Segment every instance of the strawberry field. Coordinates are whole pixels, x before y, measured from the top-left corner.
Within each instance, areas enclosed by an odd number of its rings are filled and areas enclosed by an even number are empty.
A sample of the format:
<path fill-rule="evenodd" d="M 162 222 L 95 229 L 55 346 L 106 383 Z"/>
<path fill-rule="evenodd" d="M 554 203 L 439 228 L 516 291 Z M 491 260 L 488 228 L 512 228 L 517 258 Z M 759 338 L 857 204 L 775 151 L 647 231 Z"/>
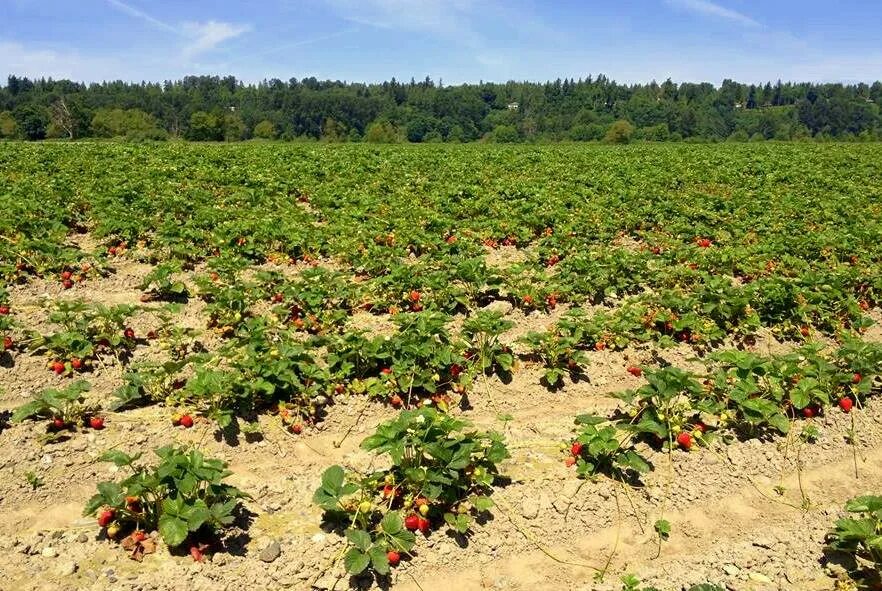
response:
<path fill-rule="evenodd" d="M 882 147 L 875 144 L 763 144 L 590 146 L 163 145 L 0 143 L 0 555 L 1 589 L 451 589 L 745 590 L 882 588 L 882 310 Z"/>

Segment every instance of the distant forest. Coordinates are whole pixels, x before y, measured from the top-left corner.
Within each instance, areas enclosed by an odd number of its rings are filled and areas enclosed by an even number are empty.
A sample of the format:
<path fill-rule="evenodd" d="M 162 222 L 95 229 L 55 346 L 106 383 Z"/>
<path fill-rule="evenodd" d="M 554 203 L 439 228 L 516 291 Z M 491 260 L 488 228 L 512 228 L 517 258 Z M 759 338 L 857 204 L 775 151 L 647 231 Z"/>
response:
<path fill-rule="evenodd" d="M 108 82 L 85 84 L 62 80 L 10 77 L 0 91 L 0 138 L 38 140 L 49 138 L 121 138 L 136 141 L 180 138 L 197 141 L 237 141 L 250 139 L 315 140 L 334 142 L 471 142 L 604 141 L 612 143 L 635 141 L 882 140 L 882 83 L 846 85 L 838 84 L 786 83 L 748 85 L 725 80 L 719 88 L 707 83 L 619 84 L 602 75 L 579 80 L 567 79 L 544 83 L 519 82 L 448 85 L 430 80 L 365 84 L 309 79 L 270 80 L 248 85 L 233 77 L 197 76 L 161 83 Z"/>

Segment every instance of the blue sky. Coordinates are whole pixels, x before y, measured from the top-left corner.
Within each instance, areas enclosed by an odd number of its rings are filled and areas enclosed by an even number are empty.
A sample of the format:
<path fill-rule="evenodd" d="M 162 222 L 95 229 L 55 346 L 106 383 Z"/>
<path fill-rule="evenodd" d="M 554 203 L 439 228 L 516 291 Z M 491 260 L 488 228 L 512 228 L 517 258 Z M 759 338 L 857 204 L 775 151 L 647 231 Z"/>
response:
<path fill-rule="evenodd" d="M 753 83 L 776 79 L 808 81 L 871 81 L 882 78 L 882 3 L 878 0 L 549 0 L 264 0 L 219 2 L 208 0 L 0 0 L 0 74 L 62 77 L 85 81 L 175 79 L 187 74 L 232 74 L 247 81 L 312 77 L 357 81 L 432 77 L 447 84 L 485 80 L 542 80 L 602 73 L 622 83 L 661 80 L 721 82 L 726 77 Z"/>

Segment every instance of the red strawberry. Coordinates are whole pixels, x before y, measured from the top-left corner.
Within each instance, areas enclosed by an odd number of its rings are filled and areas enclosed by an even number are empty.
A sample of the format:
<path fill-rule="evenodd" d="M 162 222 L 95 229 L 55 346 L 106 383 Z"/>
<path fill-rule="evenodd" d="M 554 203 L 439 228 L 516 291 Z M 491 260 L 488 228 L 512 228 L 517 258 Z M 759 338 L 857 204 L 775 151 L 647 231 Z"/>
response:
<path fill-rule="evenodd" d="M 284 295 L 281 293 L 277 293 L 273 295 L 272 300 L 273 302 L 277 303 L 281 303 L 284 299 Z"/>
<path fill-rule="evenodd" d="M 803 337 L 808 337 L 810 334 L 810 329 L 809 327 L 804 325 L 800 328 L 800 332 Z"/>
<path fill-rule="evenodd" d="M 302 433 L 303 429 L 302 423 L 295 423 L 290 426 L 290 431 L 294 434 L 298 435 Z"/>
<path fill-rule="evenodd" d="M 523 296 L 522 300 L 525 305 L 532 305 L 534 301 L 532 296 L 528 295 L 524 295 L 526 296 Z"/>
<path fill-rule="evenodd" d="M 710 247 L 712 243 L 710 239 L 704 238 L 699 238 L 696 242 L 698 246 L 702 248 L 706 248 Z"/>
<path fill-rule="evenodd" d="M 387 559 L 391 567 L 395 567 L 399 564 L 400 560 L 400 554 L 396 551 L 392 550 L 387 553 Z"/>
<path fill-rule="evenodd" d="M 553 309 L 556 307 L 557 303 L 557 296 L 554 294 L 550 294 L 550 295 L 546 297 L 546 303 L 549 309 Z"/>
<path fill-rule="evenodd" d="M 693 443 L 691 434 L 685 431 L 680 433 L 677 437 L 677 442 L 683 449 L 688 451 L 692 447 Z"/>
<path fill-rule="evenodd" d="M 636 377 L 640 377 L 642 374 L 642 370 L 640 367 L 636 366 L 631 366 L 627 368 L 628 373 Z"/>
<path fill-rule="evenodd" d="M 387 499 L 394 498 L 396 495 L 395 487 L 389 484 L 385 484 L 382 491 L 382 496 Z"/>
<path fill-rule="evenodd" d="M 859 384 L 862 380 L 862 374 L 858 373 L 854 373 L 852 377 L 852 383 L 855 384 Z"/>
<path fill-rule="evenodd" d="M 60 375 L 65 372 L 65 364 L 57 360 L 52 363 L 51 369 L 58 375 Z"/>
<path fill-rule="evenodd" d="M 852 410 L 854 402 L 850 397 L 844 397 L 839 400 L 838 404 L 843 412 L 848 413 Z"/>
<path fill-rule="evenodd" d="M 189 414 L 185 414 L 180 417 L 180 425 L 186 428 L 191 428 L 194 423 L 193 418 Z"/>
<path fill-rule="evenodd" d="M 95 430 L 102 430 L 104 427 L 104 418 L 95 416 L 90 418 L 89 423 L 90 427 Z"/>
<path fill-rule="evenodd" d="M 458 377 L 461 373 L 462 372 L 462 368 L 457 364 L 453 364 L 450 368 L 450 373 L 453 378 L 454 378 Z"/>
<path fill-rule="evenodd" d="M 606 343 L 603 341 L 599 341 L 595 343 L 595 350 L 598 351 L 603 351 L 606 347 Z"/>
<path fill-rule="evenodd" d="M 203 554 L 200 548 L 194 545 L 195 546 L 191 546 L 189 552 L 192 558 L 196 562 L 203 562 L 204 558 Z"/>
<path fill-rule="evenodd" d="M 8 315 L 10 311 L 10 307 L 9 306 L 4 304 L 5 305 L 0 305 L 0 315 Z"/>
<path fill-rule="evenodd" d="M 9 336 L 5 336 L 3 340 L 3 349 L 6 350 L 12 349 L 14 344 L 13 339 Z"/>
<path fill-rule="evenodd" d="M 572 444 L 571 448 L 571 452 L 573 456 L 578 456 L 580 455 L 583 448 L 583 444 L 577 441 Z"/>
<path fill-rule="evenodd" d="M 115 256 L 117 253 L 117 248 L 115 247 L 110 247 L 108 248 L 108 252 L 111 256 Z"/>
<path fill-rule="evenodd" d="M 124 331 L 124 337 L 127 339 L 132 340 L 135 338 L 135 334 L 134 330 L 130 328 L 126 328 Z"/>
<path fill-rule="evenodd" d="M 393 407 L 394 408 L 399 408 L 403 405 L 403 401 L 401 397 L 397 394 L 396 394 L 390 397 L 390 403 Z"/>
<path fill-rule="evenodd" d="M 81 369 L 82 365 L 82 360 L 78 358 L 75 357 L 70 359 L 71 366 L 74 370 L 78 370 Z"/>
<path fill-rule="evenodd" d="M 414 514 L 413 514 L 406 517 L 404 523 L 407 530 L 414 531 L 420 528 L 420 524 L 421 518 Z"/>
<path fill-rule="evenodd" d="M 816 413 L 814 408 L 810 406 L 808 406 L 802 409 L 802 413 L 805 418 L 810 418 L 814 417 Z"/>
<path fill-rule="evenodd" d="M 73 281 L 69 279 L 67 279 L 62 281 L 63 288 L 66 289 L 71 289 L 73 286 Z"/>
<path fill-rule="evenodd" d="M 61 273 L 61 279 L 64 280 L 70 280 L 73 274 L 69 271 L 65 271 Z"/>
<path fill-rule="evenodd" d="M 113 520 L 115 516 L 115 511 L 111 509 L 105 509 L 99 513 L 97 521 L 100 527 L 107 527 Z"/>
<path fill-rule="evenodd" d="M 62 418 L 58 417 L 56 417 L 55 419 L 54 417 L 52 424 L 55 429 L 62 429 L 66 427 L 66 423 L 65 422 Z"/>
<path fill-rule="evenodd" d="M 410 299 L 410 301 L 414 303 L 419 302 L 421 298 L 421 294 L 420 292 L 416 290 L 412 290 L 409 295 Z"/>
<path fill-rule="evenodd" d="M 427 534 L 430 529 L 430 524 L 429 520 L 419 516 L 418 521 L 418 528 L 423 534 Z"/>
<path fill-rule="evenodd" d="M 392 371 L 390 368 L 386 367 L 385 367 L 381 369 L 381 373 L 384 375 L 388 375 L 392 373 Z"/>
<path fill-rule="evenodd" d="M 136 542 L 141 542 L 147 539 L 147 535 L 142 531 L 138 530 L 134 532 L 131 535 L 132 540 Z"/>

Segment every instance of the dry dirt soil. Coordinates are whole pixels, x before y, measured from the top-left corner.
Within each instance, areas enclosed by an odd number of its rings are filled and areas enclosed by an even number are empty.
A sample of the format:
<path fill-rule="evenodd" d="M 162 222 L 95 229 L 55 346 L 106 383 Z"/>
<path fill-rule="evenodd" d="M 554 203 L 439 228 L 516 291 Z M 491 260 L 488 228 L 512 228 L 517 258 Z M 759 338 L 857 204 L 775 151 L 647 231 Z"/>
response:
<path fill-rule="evenodd" d="M 573 435 L 573 415 L 587 411 L 607 412 L 618 404 L 610 393 L 640 385 L 624 368 L 651 359 L 651 348 L 636 348 L 621 352 L 591 352 L 587 379 L 553 393 L 539 385 L 540 370 L 523 363 L 508 384 L 493 380 L 479 385 L 465 416 L 479 426 L 504 432 L 513 455 L 502 468 L 512 482 L 496 492 L 493 518 L 462 540 L 437 531 L 419 545 L 419 554 L 396 569 L 391 586 L 398 591 L 438 591 L 492 589 L 515 591 L 618 590 L 625 572 L 667 591 L 709 581 L 731 590 L 832 589 L 836 567 L 824 561 L 823 538 L 850 497 L 879 490 L 882 473 L 882 404 L 878 401 L 849 415 L 835 411 L 814 420 L 821 435 L 816 443 L 799 447 L 792 438 L 728 443 L 668 455 L 645 449 L 656 468 L 635 489 L 604 479 L 582 482 L 563 464 L 559 443 Z M 225 442 L 206 419 L 190 430 L 170 426 L 170 410 L 158 405 L 109 415 L 104 431 L 78 432 L 61 441 L 46 443 L 44 427 L 30 421 L 0 430 L 0 590 L 210 590 L 371 588 L 374 582 L 346 577 L 334 560 L 343 546 L 340 536 L 320 530 L 320 511 L 310 502 L 323 470 L 334 463 L 364 468 L 371 460 L 357 445 L 379 423 L 393 417 L 396 411 L 355 398 L 333 405 L 325 422 L 297 437 L 285 432 L 274 416 L 261 417 L 262 437 Z M 140 563 L 129 559 L 121 548 L 102 537 L 93 519 L 80 516 L 98 481 L 115 477 L 110 465 L 95 461 L 106 449 L 147 450 L 172 442 L 199 444 L 207 454 L 228 461 L 233 472 L 232 483 L 249 493 L 250 526 L 231 533 L 226 549 L 202 563 L 168 553 L 164 546 Z M 136 263 L 120 263 L 115 274 L 65 290 L 56 282 L 38 281 L 10 288 L 17 322 L 36 330 L 47 325 L 46 303 L 61 298 L 107 303 L 138 303 L 138 281 L 150 268 Z M 0 411 L 12 410 L 41 390 L 71 381 L 46 370 L 46 359 L 17 351 L 0 366 Z M 122 368 L 111 363 L 85 376 L 92 384 L 90 399 L 107 402 L 121 382 Z M 551 324 L 556 316 L 507 311 L 516 326 L 507 339 Z M 199 299 L 194 298 L 181 310 L 180 323 L 205 330 Z M 657 352 L 664 359 L 688 367 L 693 351 L 675 348 Z M 143 335 L 156 321 L 147 303 L 131 325 Z M 670 539 L 660 545 L 652 524 L 662 516 L 672 524 Z M 754 346 L 762 352 L 786 348 L 767 336 Z M 135 360 L 160 354 L 146 341 L 136 349 Z M 860 439 L 854 447 L 845 439 L 853 421 Z M 31 472 L 43 483 L 34 489 L 25 477 Z M 201 338 L 210 349 L 215 336 L 207 330 Z M 382 331 L 381 319 L 360 319 Z M 866 337 L 879 341 L 881 331 L 875 326 Z"/>

